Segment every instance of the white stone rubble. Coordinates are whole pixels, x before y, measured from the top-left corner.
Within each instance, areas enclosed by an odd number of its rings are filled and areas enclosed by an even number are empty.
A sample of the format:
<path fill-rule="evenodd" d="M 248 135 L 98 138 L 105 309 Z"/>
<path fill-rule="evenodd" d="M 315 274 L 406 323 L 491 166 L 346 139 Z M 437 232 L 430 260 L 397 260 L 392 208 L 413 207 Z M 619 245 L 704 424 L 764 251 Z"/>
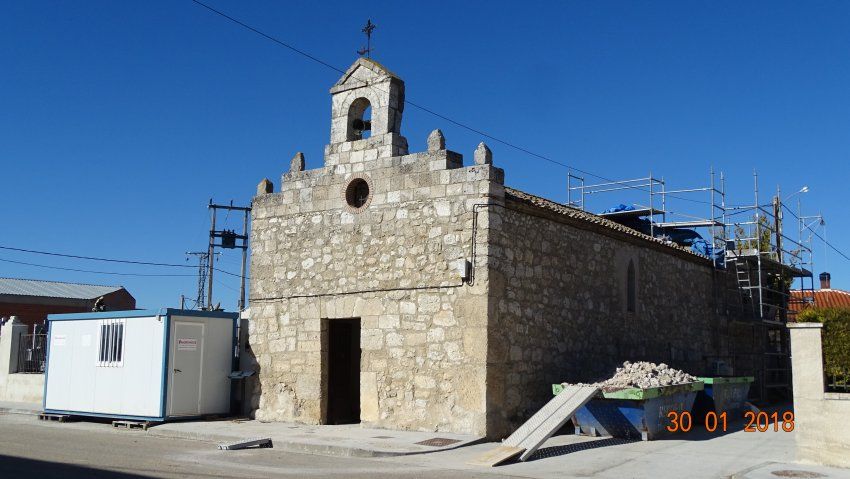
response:
<path fill-rule="evenodd" d="M 633 363 L 626 360 L 622 367 L 618 367 L 615 374 L 609 379 L 591 384 L 579 383 L 578 386 L 599 386 L 603 391 L 608 392 L 631 388 L 638 388 L 642 389 L 683 384 L 697 381 L 699 379 L 683 371 L 672 368 L 664 363 L 657 364 L 650 362 L 639 361 Z M 570 384 L 564 382 L 565 386 Z"/>

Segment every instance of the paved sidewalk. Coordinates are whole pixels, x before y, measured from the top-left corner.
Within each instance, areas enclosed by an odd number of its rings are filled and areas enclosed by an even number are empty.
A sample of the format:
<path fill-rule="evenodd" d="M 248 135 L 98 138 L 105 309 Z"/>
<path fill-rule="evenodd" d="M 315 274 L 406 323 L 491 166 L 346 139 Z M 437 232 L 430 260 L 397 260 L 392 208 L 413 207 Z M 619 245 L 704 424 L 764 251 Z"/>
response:
<path fill-rule="evenodd" d="M 26 403 L 22 402 L 0 401 L 0 414 L 19 414 L 36 415 L 42 413 L 42 405 L 39 403 Z"/>
<path fill-rule="evenodd" d="M 846 479 L 850 478 L 850 469 L 843 469 L 814 465 L 791 463 L 765 463 L 733 475 L 730 479 L 770 479 L 787 478 L 810 479 Z"/>
<path fill-rule="evenodd" d="M 492 468 L 473 466 L 468 462 L 499 445 L 495 443 L 479 444 L 443 453 L 383 459 L 384 461 L 481 473 L 492 473 L 520 477 L 542 479 L 561 477 L 572 477 L 601 479 L 658 478 L 718 479 L 723 478 L 752 479 L 780 479 L 784 477 L 850 479 L 850 470 L 837 469 L 795 464 L 794 433 L 777 432 L 753 433 L 744 432 L 737 429 L 726 433 L 711 433 L 695 430 L 688 434 L 674 435 L 654 441 L 631 441 L 609 438 L 595 438 L 565 434 L 552 437 L 526 462 L 512 462 Z M 778 476 L 761 470 L 770 465 L 780 471 L 795 470 L 816 472 L 825 476 L 793 475 Z"/>
<path fill-rule="evenodd" d="M 398 456 L 429 453 L 453 449 L 479 442 L 480 438 L 474 436 L 446 433 L 403 431 L 365 428 L 358 425 L 330 425 L 314 426 L 290 423 L 263 423 L 253 420 L 218 420 L 214 421 L 194 421 L 166 423 L 149 428 L 147 433 L 154 436 L 199 440 L 218 443 L 227 443 L 256 438 L 272 438 L 274 448 L 314 454 L 355 457 L 377 457 Z M 450 444 L 431 446 L 416 443 L 436 438 L 447 439 Z"/>

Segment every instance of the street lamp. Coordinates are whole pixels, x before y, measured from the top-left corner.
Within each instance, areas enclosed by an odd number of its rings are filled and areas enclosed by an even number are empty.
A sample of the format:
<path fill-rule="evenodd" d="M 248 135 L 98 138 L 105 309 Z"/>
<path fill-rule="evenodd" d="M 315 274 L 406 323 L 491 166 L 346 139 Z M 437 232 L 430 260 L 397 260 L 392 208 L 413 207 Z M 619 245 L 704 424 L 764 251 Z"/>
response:
<path fill-rule="evenodd" d="M 787 197 L 786 200 L 786 201 L 799 194 L 803 193 L 807 193 L 809 192 L 809 188 L 806 184 L 806 186 L 803 186 L 801 189 Z"/>

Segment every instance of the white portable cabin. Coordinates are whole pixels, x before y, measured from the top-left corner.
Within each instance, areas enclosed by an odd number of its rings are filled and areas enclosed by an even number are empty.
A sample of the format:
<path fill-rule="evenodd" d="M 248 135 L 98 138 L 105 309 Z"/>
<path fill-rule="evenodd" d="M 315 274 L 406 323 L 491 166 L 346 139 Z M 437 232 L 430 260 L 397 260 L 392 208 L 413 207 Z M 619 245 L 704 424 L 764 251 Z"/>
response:
<path fill-rule="evenodd" d="M 94 416 L 135 420 L 160 421 L 230 412 L 230 375 L 233 369 L 236 341 L 237 313 L 165 309 L 49 315 L 48 348 L 43 408 L 46 413 Z"/>

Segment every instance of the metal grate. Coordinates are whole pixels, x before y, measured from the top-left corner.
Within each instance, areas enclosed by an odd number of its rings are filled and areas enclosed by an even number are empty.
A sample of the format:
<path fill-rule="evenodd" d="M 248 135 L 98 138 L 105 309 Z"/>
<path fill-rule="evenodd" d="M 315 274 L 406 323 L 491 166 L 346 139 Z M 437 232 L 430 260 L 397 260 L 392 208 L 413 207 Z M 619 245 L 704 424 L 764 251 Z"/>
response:
<path fill-rule="evenodd" d="M 810 471 L 802 470 L 778 470 L 776 471 L 771 471 L 771 474 L 778 477 L 787 478 L 813 479 L 827 477 L 826 475 L 819 473 Z"/>
<path fill-rule="evenodd" d="M 456 443 L 460 442 L 460 440 L 444 438 L 433 438 L 415 443 L 415 444 L 427 446 L 438 447 L 442 447 L 450 445 Z"/>
<path fill-rule="evenodd" d="M 42 334 L 25 334 L 20 336 L 18 344 L 17 369 L 17 373 L 32 373 L 39 374 L 44 373 L 46 352 L 46 335 Z"/>
<path fill-rule="evenodd" d="M 846 375 L 834 375 L 826 374 L 826 388 L 827 392 L 850 393 L 850 374 Z"/>

